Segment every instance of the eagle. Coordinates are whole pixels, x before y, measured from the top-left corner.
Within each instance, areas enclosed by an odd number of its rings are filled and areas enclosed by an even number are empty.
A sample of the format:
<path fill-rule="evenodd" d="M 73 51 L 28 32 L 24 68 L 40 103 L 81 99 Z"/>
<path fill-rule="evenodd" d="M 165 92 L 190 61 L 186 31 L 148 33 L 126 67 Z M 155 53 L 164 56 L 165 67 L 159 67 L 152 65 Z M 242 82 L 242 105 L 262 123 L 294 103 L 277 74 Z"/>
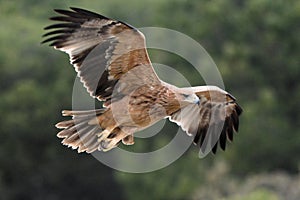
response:
<path fill-rule="evenodd" d="M 91 153 L 97 151 L 107 151 L 116 147 L 121 143 L 128 145 L 134 144 L 134 133 L 142 130 L 165 118 L 178 124 L 188 135 L 193 137 L 193 143 L 201 148 L 211 147 L 212 152 L 216 153 L 218 144 L 225 151 L 227 140 L 232 142 L 234 132 L 238 132 L 239 120 L 242 110 L 232 95 L 216 86 L 207 85 L 201 86 L 180 88 L 160 80 L 153 67 L 148 55 L 144 35 L 139 30 L 124 22 L 112 19 L 84 9 L 72 7 L 68 10 L 54 9 L 59 15 L 51 18 L 55 23 L 44 28 L 48 32 L 42 36 L 47 38 L 41 43 L 48 43 L 55 48 L 68 54 L 78 76 L 90 95 L 103 103 L 102 108 L 91 110 L 63 110 L 61 115 L 73 118 L 55 124 L 57 128 L 62 129 L 56 136 L 62 139 L 62 143 L 80 152 Z"/>

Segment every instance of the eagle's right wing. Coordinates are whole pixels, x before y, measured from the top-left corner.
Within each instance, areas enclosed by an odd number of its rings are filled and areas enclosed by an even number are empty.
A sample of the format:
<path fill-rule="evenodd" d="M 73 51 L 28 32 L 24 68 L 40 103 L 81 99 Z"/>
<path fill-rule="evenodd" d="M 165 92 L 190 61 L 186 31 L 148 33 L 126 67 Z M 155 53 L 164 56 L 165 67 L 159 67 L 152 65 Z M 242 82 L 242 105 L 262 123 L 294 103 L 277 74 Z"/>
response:
<path fill-rule="evenodd" d="M 127 95 L 141 85 L 150 84 L 161 84 L 151 64 L 146 48 L 144 35 L 139 31 L 133 27 L 120 21 L 117 21 L 89 11 L 77 8 L 71 8 L 73 11 L 63 10 L 55 10 L 60 16 L 50 18 L 53 20 L 64 22 L 51 25 L 45 28 L 47 30 L 52 30 L 43 36 L 50 37 L 42 42 L 53 42 L 49 45 L 69 54 L 71 62 L 74 66 L 80 78 L 90 95 L 97 98 L 102 101 L 108 101 L 112 99 L 113 91 L 116 96 L 122 96 Z"/>

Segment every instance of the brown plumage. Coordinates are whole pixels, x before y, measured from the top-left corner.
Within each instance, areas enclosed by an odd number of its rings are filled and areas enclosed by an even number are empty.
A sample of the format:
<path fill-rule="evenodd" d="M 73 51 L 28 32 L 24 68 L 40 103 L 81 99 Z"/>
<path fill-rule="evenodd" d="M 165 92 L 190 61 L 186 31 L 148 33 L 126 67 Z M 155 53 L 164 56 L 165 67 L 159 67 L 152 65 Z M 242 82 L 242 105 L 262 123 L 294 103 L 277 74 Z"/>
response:
<path fill-rule="evenodd" d="M 172 121 L 180 125 L 187 134 L 194 136 L 194 143 L 198 145 L 203 149 L 210 147 L 215 154 L 217 146 L 216 141 L 219 141 L 220 147 L 225 150 L 227 139 L 233 141 L 233 132 L 238 131 L 239 119 L 242 109 L 236 102 L 235 98 L 225 91 L 215 86 L 204 86 L 185 88 L 178 88 L 160 80 L 152 67 L 146 48 L 144 35 L 133 27 L 125 23 L 85 10 L 77 8 L 71 8 L 71 10 L 54 10 L 61 15 L 50 19 L 60 22 L 44 28 L 51 31 L 44 35 L 47 39 L 43 43 L 49 42 L 54 48 L 68 53 L 81 81 L 91 96 L 104 102 L 104 109 L 85 111 L 63 111 L 63 116 L 72 116 L 71 120 L 60 122 L 56 126 L 62 130 L 56 135 L 63 140 L 63 144 L 78 150 L 78 152 L 93 152 L 97 150 L 107 151 L 115 147 L 121 142 L 127 145 L 134 144 L 134 133 L 150 126 L 162 119 L 167 117 Z"/>

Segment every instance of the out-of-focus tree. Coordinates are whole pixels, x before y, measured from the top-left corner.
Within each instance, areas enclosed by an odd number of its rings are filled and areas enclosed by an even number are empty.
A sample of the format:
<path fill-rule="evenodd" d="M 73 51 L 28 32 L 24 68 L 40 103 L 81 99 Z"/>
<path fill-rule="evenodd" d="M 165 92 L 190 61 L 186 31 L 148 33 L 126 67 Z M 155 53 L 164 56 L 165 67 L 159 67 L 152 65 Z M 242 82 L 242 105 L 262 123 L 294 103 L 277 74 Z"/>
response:
<path fill-rule="evenodd" d="M 78 1 L 62 1 L 58 0 L 48 1 L 29 0 L 20 2 L 0 1 L 0 71 L 0 108 L 2 116 L 0 122 L 0 198 L 7 199 L 79 199 L 103 198 L 120 199 L 124 198 L 133 199 L 185 199 L 191 197 L 199 187 L 211 184 L 206 178 L 214 175 L 212 166 L 216 165 L 215 161 L 223 157 L 229 168 L 228 173 L 242 176 L 260 172 L 279 170 L 295 173 L 300 161 L 298 154 L 300 150 L 299 105 L 297 101 L 300 97 L 300 65 L 298 55 L 300 51 L 300 26 L 300 2 L 296 0 L 286 2 L 279 0 L 252 0 L 246 1 L 236 0 L 230 1 L 182 0 L 150 1 L 130 0 L 126 1 L 114 0 L 104 2 L 84 0 Z M 197 148 L 192 148 L 173 164 L 161 170 L 145 174 L 128 174 L 113 171 L 86 154 L 79 154 L 61 145 L 55 135 L 54 123 L 63 119 L 59 115 L 62 109 L 71 108 L 72 85 L 76 75 L 71 66 L 67 64 L 68 56 L 39 44 L 43 33 L 42 28 L 51 23 L 46 19 L 53 15 L 52 8 L 65 8 L 75 6 L 92 10 L 127 22 L 137 27 L 155 26 L 173 29 L 189 35 L 203 45 L 216 63 L 223 77 L 226 89 L 236 96 L 244 110 L 239 133 L 235 138 L 233 144 L 229 145 L 226 152 L 219 151 L 216 156 L 209 155 L 204 159 L 197 159 Z M 201 77 L 196 77 L 187 62 L 181 58 L 164 52 L 150 51 L 150 56 L 153 61 L 174 67 L 195 85 L 203 84 Z M 168 130 L 150 139 L 141 139 L 132 147 L 126 148 L 144 151 L 169 142 L 177 126 L 167 122 Z M 258 190 L 251 197 L 270 195 L 273 199 L 273 194 Z"/>

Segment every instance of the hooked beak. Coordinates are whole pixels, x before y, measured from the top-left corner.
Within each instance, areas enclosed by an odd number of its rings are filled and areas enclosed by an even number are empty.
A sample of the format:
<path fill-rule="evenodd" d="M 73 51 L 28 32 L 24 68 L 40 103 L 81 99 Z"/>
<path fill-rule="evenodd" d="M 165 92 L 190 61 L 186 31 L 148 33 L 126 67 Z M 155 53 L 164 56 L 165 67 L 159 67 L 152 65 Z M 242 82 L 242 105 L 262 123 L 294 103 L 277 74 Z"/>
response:
<path fill-rule="evenodd" d="M 185 100 L 186 102 L 199 105 L 200 104 L 200 100 L 198 96 L 195 94 L 191 94 L 193 95 L 189 95 Z"/>
<path fill-rule="evenodd" d="M 200 100 L 198 96 L 196 94 L 196 98 L 194 102 L 194 103 L 198 105 L 200 104 Z"/>

